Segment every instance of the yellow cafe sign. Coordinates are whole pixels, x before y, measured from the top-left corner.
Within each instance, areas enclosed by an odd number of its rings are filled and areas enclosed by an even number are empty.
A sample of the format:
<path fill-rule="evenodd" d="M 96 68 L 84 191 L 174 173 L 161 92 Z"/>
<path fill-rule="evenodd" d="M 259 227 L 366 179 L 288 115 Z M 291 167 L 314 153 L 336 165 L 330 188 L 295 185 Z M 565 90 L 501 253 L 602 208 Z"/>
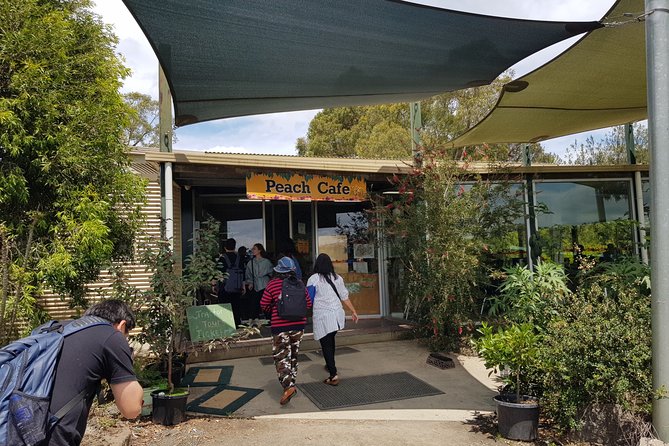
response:
<path fill-rule="evenodd" d="M 246 176 L 246 184 L 247 198 L 252 199 L 279 200 L 342 200 L 363 201 L 367 199 L 366 192 L 366 183 L 361 177 L 353 176 L 332 176 L 285 174 L 275 174 L 253 173 Z"/>

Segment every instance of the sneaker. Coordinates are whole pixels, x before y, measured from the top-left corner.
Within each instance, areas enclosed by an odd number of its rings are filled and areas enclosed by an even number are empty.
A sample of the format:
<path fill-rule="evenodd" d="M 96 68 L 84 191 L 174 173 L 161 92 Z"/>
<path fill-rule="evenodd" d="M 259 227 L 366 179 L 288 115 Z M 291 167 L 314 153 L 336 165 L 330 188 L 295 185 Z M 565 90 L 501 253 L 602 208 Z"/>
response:
<path fill-rule="evenodd" d="M 284 390 L 283 394 L 280 400 L 280 404 L 283 405 L 287 404 L 297 392 L 297 390 L 295 386 L 291 386 Z"/>

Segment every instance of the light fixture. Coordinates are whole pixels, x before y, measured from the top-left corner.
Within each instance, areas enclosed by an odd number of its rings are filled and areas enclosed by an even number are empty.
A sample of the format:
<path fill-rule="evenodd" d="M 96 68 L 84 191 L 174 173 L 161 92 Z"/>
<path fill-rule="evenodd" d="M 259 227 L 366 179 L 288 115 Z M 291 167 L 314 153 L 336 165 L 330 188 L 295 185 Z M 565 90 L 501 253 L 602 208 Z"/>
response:
<path fill-rule="evenodd" d="M 382 194 L 387 195 L 399 195 L 399 191 L 386 191 L 382 192 Z"/>
<path fill-rule="evenodd" d="M 261 202 L 264 200 L 258 199 L 253 199 L 241 198 L 237 200 L 240 202 Z"/>

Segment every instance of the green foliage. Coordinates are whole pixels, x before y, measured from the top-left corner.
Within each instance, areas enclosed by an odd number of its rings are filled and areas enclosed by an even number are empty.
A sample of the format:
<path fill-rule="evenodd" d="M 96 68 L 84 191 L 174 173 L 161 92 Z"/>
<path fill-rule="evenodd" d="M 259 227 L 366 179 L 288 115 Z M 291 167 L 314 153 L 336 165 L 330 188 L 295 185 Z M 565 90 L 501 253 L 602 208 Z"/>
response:
<path fill-rule="evenodd" d="M 549 262 L 541 262 L 535 266 L 533 271 L 525 266 L 515 266 L 506 270 L 506 277 L 499 289 L 500 293 L 491 299 L 490 314 L 494 316 L 502 316 L 507 320 L 518 323 L 532 323 L 540 330 L 547 325 L 550 320 L 557 315 L 557 309 L 565 297 L 571 293 L 566 284 L 567 278 L 562 266 Z"/>
<path fill-rule="evenodd" d="M 124 141 L 127 146 L 154 147 L 159 146 L 159 103 L 148 95 L 137 92 L 123 94 L 124 101 L 131 107 L 132 111 L 129 122 L 124 133 Z"/>
<path fill-rule="evenodd" d="M 453 161 L 436 162 L 434 158 L 425 159 L 425 167 L 404 178 L 394 177 L 399 191 L 398 200 L 379 204 L 376 208 L 376 221 L 384 226 L 384 233 L 393 252 L 400 253 L 404 272 L 401 292 L 406 298 L 405 312 L 407 317 L 417 323 L 421 335 L 431 336 L 431 348 L 438 350 L 445 349 L 458 350 L 460 337 L 473 326 L 473 320 L 480 306 L 481 288 L 487 281 L 486 264 L 491 243 L 515 229 L 516 221 L 523 216 L 522 202 L 509 192 L 509 185 L 487 183 L 479 178 L 473 179 L 473 185 L 462 185 L 461 171 Z"/>
<path fill-rule="evenodd" d="M 617 126 L 610 129 L 604 137 L 600 140 L 596 140 L 590 135 L 585 142 L 578 145 L 576 141 L 567 148 L 566 155 L 566 160 L 568 164 L 586 165 L 606 165 L 625 164 L 629 162 L 628 158 L 624 126 Z M 647 164 L 649 160 L 648 130 L 646 125 L 638 122 L 633 124 L 634 141 L 637 163 L 643 163 Z"/>
<path fill-rule="evenodd" d="M 134 233 L 140 224 L 139 209 L 144 199 L 144 182 L 129 171 L 129 158 L 121 137 L 128 122 L 129 110 L 118 91 L 127 72 L 115 54 L 116 39 L 91 10 L 88 0 L 0 0 L 0 129 L 0 226 L 3 232 L 0 243 L 4 253 L 2 271 L 5 280 L 1 283 L 0 329 L 10 328 L 18 318 L 30 315 L 25 298 L 37 298 L 44 285 L 72 298 L 73 305 L 85 306 L 85 284 L 96 278 L 101 268 L 108 266 L 111 260 L 128 256 Z"/>
<path fill-rule="evenodd" d="M 398 103 L 373 106 L 349 107 L 326 109 L 318 113 L 311 122 L 306 136 L 297 140 L 296 147 L 300 156 L 350 157 L 404 159 L 411 157 L 411 144 L 409 103 Z M 496 102 L 503 84 L 511 80 L 510 74 L 504 74 L 489 85 L 438 95 L 421 102 L 422 118 L 421 138 L 424 146 L 443 151 L 449 159 L 500 160 L 521 161 L 525 145 L 513 144 L 503 144 L 473 148 L 469 151 L 462 149 L 455 150 L 445 149 L 446 142 L 463 133 L 483 118 Z M 533 162 L 558 162 L 557 157 L 545 153 L 540 144 L 532 144 Z"/>
<path fill-rule="evenodd" d="M 520 394 L 523 387 L 523 382 L 521 378 L 531 367 L 535 366 L 539 356 L 539 348 L 541 337 L 535 331 L 535 327 L 532 323 L 513 324 L 505 328 L 500 328 L 495 332 L 492 326 L 485 323 L 477 330 L 481 336 L 473 341 L 474 347 L 480 356 L 484 359 L 486 368 L 493 369 L 491 373 L 501 371 L 508 370 L 511 377 L 515 379 L 513 383 L 516 393 L 516 401 L 521 401 Z"/>
<path fill-rule="evenodd" d="M 646 416 L 650 413 L 653 396 L 651 377 L 651 349 L 649 268 L 635 260 L 624 260 L 616 263 L 608 263 L 589 272 L 576 293 L 568 297 L 558 309 L 558 314 L 547 326 L 540 351 L 541 365 L 535 372 L 540 379 L 543 390 L 542 403 L 546 414 L 551 417 L 558 426 L 566 430 L 578 428 L 581 415 L 587 406 L 593 403 L 617 404 L 636 415 Z"/>
<path fill-rule="evenodd" d="M 202 224 L 194 243 L 197 248 L 187 259 L 187 265 L 181 275 L 175 269 L 175 261 L 169 243 L 164 240 L 157 241 L 157 249 L 146 250 L 146 263 L 153 273 L 151 280 L 151 287 L 144 296 L 144 306 L 137 312 L 138 326 L 142 327 L 142 331 L 138 336 L 138 342 L 148 344 L 152 354 L 158 359 L 167 361 L 168 369 L 167 373 L 170 392 L 174 391 L 174 384 L 171 380 L 173 362 L 176 355 L 218 348 L 227 348 L 231 344 L 258 332 L 258 329 L 243 329 L 228 337 L 196 345 L 188 340 L 187 308 L 197 304 L 201 293 L 210 288 L 211 281 L 221 279 L 222 275 L 216 267 L 214 256 L 218 251 L 218 238 L 220 223 L 211 218 Z"/>

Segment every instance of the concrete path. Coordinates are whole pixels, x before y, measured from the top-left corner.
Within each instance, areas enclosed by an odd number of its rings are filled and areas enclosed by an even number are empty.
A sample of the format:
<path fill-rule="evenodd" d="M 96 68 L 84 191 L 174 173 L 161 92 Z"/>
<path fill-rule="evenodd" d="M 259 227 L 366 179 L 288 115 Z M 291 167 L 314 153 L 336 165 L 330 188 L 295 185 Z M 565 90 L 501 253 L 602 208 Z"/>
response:
<path fill-rule="evenodd" d="M 471 421 L 477 414 L 494 412 L 493 398 L 499 385 L 488 378 L 488 373 L 478 358 L 462 356 L 452 356 L 456 367 L 442 370 L 426 363 L 429 351 L 416 340 L 405 340 L 353 345 L 359 352 L 337 355 L 337 365 L 341 382 L 350 377 L 363 376 L 405 371 L 441 390 L 445 394 L 331 410 L 320 410 L 301 392 L 286 406 L 279 406 L 282 389 L 278 382 L 273 365 L 262 365 L 258 358 L 244 358 L 205 363 L 208 365 L 233 365 L 234 369 L 230 385 L 264 390 L 236 412 L 233 416 L 259 419 L 278 418 L 337 420 L 414 421 L 439 421 L 460 422 Z M 302 351 L 312 360 L 299 363 L 298 383 L 321 381 L 327 377 L 323 359 L 312 351 Z M 192 398 L 197 398 L 211 388 L 191 388 Z"/>

